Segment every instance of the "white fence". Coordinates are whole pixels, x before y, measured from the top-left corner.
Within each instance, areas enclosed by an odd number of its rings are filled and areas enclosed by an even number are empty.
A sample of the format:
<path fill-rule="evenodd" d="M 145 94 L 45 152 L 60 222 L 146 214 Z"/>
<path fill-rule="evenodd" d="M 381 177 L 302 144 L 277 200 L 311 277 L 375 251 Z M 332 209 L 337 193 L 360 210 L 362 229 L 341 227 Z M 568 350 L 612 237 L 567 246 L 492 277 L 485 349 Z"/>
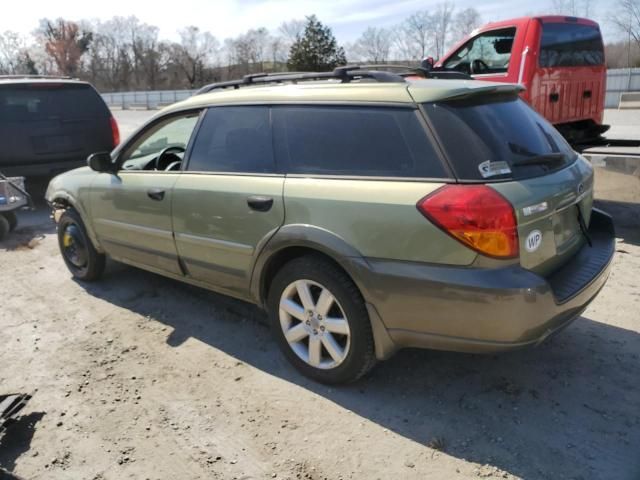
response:
<path fill-rule="evenodd" d="M 185 99 L 193 95 L 198 90 L 164 90 L 162 91 L 139 91 L 129 92 L 103 93 L 102 96 L 109 107 L 113 107 L 125 109 L 133 109 L 137 108 L 148 109 L 156 109 Z"/>
<path fill-rule="evenodd" d="M 129 92 L 107 93 L 102 94 L 105 101 L 110 107 L 117 107 L 125 109 L 133 108 L 156 109 L 187 98 L 194 94 L 197 90 L 167 90 L 163 91 L 145 91 Z M 618 108 L 620 101 L 621 93 L 633 91 L 640 92 L 640 68 L 633 69 L 611 69 L 607 71 L 607 87 L 605 101 L 606 108 Z"/>
<path fill-rule="evenodd" d="M 611 69 L 607 71 L 607 85 L 605 101 L 606 108 L 618 108 L 619 106 L 621 94 L 625 92 L 640 92 L 640 68 L 635 68 L 631 69 Z"/>

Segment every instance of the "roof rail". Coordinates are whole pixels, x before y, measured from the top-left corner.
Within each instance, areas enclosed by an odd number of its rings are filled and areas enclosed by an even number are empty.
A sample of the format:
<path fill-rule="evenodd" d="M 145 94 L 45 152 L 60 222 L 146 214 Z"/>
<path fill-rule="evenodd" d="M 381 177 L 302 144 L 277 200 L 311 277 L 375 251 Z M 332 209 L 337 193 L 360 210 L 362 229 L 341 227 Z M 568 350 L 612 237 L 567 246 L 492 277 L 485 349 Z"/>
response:
<path fill-rule="evenodd" d="M 344 66 L 335 68 L 332 72 L 289 72 L 261 73 L 245 75 L 242 79 L 215 83 L 202 87 L 195 95 L 203 94 L 218 89 L 227 89 L 231 88 L 236 89 L 247 86 L 261 84 L 297 83 L 300 81 L 329 80 L 333 79 L 338 80 L 342 83 L 348 83 L 353 80 L 366 79 L 370 79 L 384 83 L 402 83 L 406 80 L 400 75 L 393 73 L 381 71 L 364 69 L 358 66 Z"/>
<path fill-rule="evenodd" d="M 448 79 L 469 80 L 473 80 L 473 77 L 466 73 L 453 70 L 435 70 L 422 67 L 415 67 L 404 65 L 381 64 L 379 65 L 361 65 L 360 68 L 371 69 L 381 68 L 388 69 L 401 70 L 403 71 L 397 74 L 404 77 L 412 75 L 419 75 L 429 79 Z"/>
<path fill-rule="evenodd" d="M 0 79 L 48 79 L 71 80 L 76 80 L 78 79 L 69 76 L 55 75 L 31 75 L 27 74 L 23 75 L 17 74 L 10 74 L 8 75 L 0 75 Z"/>

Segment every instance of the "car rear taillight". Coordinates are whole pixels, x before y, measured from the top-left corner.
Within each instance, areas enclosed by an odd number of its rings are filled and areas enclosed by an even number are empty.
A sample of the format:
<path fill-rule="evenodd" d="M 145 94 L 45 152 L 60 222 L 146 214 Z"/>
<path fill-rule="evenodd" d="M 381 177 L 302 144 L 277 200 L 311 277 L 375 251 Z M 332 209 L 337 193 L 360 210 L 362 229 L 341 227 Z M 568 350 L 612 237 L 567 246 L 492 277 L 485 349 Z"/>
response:
<path fill-rule="evenodd" d="M 110 123 L 112 134 L 113 147 L 115 148 L 120 142 L 120 134 L 117 122 L 113 116 L 110 116 Z"/>
<path fill-rule="evenodd" d="M 454 238 L 478 252 L 488 256 L 499 258 L 512 258 L 518 256 L 519 246 L 516 217 L 512 206 L 509 201 L 493 189 L 485 185 L 447 185 L 442 187 L 420 200 L 417 205 L 418 210 L 429 220 Z"/>

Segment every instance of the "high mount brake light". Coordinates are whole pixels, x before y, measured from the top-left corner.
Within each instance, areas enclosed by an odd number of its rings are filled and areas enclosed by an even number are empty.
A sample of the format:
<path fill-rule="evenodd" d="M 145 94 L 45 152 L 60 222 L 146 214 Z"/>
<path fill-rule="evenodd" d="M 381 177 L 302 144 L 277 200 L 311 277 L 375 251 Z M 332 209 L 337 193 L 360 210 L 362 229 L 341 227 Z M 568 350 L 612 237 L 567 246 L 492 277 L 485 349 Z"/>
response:
<path fill-rule="evenodd" d="M 445 185 L 422 199 L 417 204 L 418 210 L 430 221 L 454 238 L 478 252 L 491 257 L 504 259 L 517 257 L 519 253 L 519 243 L 517 229 L 517 223 L 513 207 L 506 199 L 495 190 L 485 185 Z"/>

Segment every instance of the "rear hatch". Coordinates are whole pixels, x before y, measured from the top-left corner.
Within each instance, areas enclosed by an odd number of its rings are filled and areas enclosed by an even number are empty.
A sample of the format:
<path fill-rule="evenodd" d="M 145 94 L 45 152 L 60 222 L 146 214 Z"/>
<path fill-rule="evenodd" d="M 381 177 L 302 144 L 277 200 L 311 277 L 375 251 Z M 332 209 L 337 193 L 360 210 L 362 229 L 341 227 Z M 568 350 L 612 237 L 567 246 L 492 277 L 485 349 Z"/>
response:
<path fill-rule="evenodd" d="M 545 276 L 567 262 L 587 241 L 580 224 L 588 225 L 593 200 L 593 172 L 590 164 L 576 154 L 557 131 L 542 117 L 517 96 L 518 90 L 509 93 L 492 94 L 476 94 L 452 100 L 424 104 L 424 109 L 437 138 L 443 147 L 451 167 L 460 182 L 486 184 L 506 198 L 513 207 L 516 216 L 519 241 L 519 261 L 523 267 Z"/>
<path fill-rule="evenodd" d="M 14 166 L 69 160 L 81 160 L 91 153 L 98 151 L 109 151 L 114 147 L 110 113 L 103 100 L 90 84 L 79 82 L 32 81 L 31 82 L 0 84 L 0 170 L 3 165 Z"/>

